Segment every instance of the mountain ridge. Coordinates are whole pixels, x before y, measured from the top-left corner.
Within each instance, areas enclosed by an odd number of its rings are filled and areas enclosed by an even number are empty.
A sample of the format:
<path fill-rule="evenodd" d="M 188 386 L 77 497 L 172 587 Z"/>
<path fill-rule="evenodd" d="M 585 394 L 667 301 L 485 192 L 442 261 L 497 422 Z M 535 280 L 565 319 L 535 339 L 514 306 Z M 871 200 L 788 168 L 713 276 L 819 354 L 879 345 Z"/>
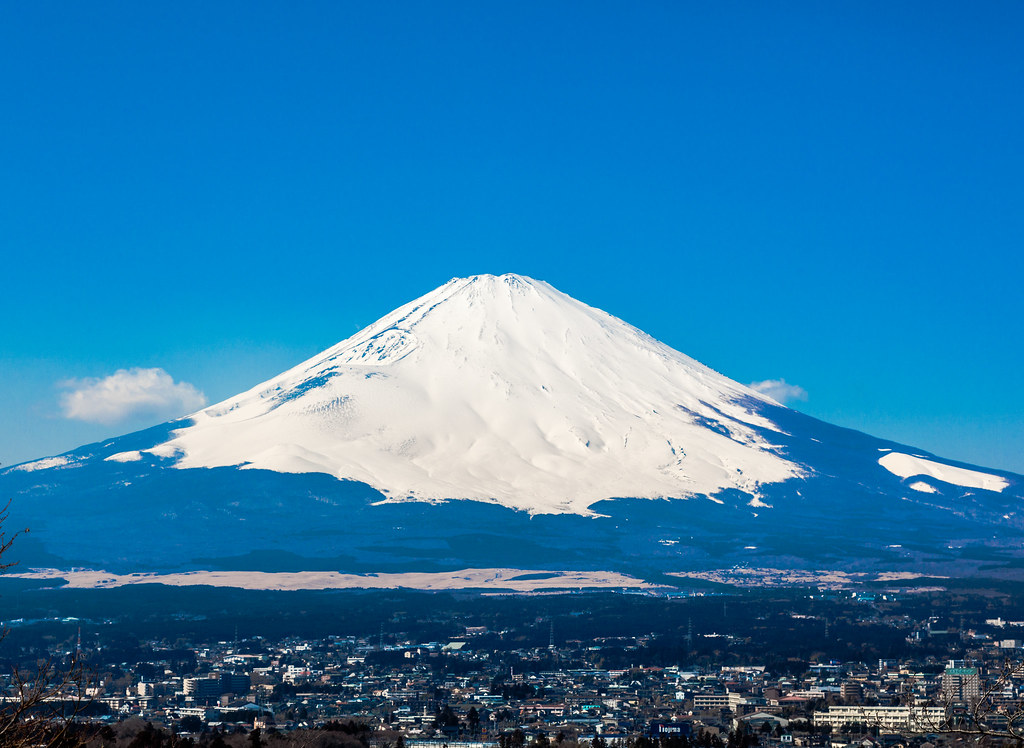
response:
<path fill-rule="evenodd" d="M 455 279 L 280 375 L 185 418 L 0 471 L 0 491 L 13 498 L 11 521 L 32 528 L 32 553 L 48 566 L 82 565 L 127 571 L 204 568 L 248 556 L 359 572 L 501 567 L 670 572 L 756 562 L 780 568 L 946 568 L 969 558 L 1017 569 L 1024 532 L 1024 477 L 1005 471 L 984 469 L 814 419 L 754 392 L 615 318 L 522 275 Z"/>
<path fill-rule="evenodd" d="M 574 300 L 545 283 L 516 275 L 457 278 L 392 312 L 346 340 L 252 389 L 191 415 L 192 422 L 154 452 L 184 468 L 241 465 L 284 472 L 320 472 L 373 485 L 388 496 L 387 501 L 473 499 L 538 513 L 588 513 L 590 503 L 617 496 L 688 498 L 738 487 L 756 498 L 758 485 L 801 475 L 801 470 L 777 456 L 749 427 L 772 425 L 740 401 L 770 400 L 674 350 L 619 319 Z"/>

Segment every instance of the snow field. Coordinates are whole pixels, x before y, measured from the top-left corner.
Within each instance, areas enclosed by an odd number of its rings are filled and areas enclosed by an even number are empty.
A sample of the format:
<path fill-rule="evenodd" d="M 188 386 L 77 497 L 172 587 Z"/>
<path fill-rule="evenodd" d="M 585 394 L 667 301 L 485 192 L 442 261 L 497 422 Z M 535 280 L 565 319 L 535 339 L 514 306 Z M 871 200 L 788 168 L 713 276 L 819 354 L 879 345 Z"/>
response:
<path fill-rule="evenodd" d="M 516 275 L 458 278 L 395 311 L 336 346 L 253 389 L 192 415 L 195 421 L 153 452 L 179 455 L 177 468 L 239 465 L 292 473 L 319 472 L 366 483 L 387 494 L 388 501 L 476 499 L 530 512 L 590 514 L 589 505 L 608 497 L 685 498 L 736 487 L 756 497 L 758 486 L 803 475 L 799 467 L 776 454 L 753 427 L 778 428 L 742 403 L 767 399 L 611 316 L 575 300 L 544 283 Z"/>

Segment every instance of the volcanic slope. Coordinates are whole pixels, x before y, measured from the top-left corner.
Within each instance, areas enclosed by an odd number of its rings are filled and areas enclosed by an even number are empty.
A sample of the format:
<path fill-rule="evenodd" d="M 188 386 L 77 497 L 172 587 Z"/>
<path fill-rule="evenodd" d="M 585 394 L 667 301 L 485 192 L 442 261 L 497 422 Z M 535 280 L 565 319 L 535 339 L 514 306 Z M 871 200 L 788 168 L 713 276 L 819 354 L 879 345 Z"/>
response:
<path fill-rule="evenodd" d="M 174 422 L 0 472 L 0 490 L 14 498 L 12 518 L 31 527 L 40 558 L 111 568 L 239 568 L 240 562 L 283 571 L 319 568 L 381 571 L 482 566 L 678 569 L 747 559 L 755 552 L 776 563 L 848 566 L 879 550 L 906 545 L 940 559 L 950 545 L 1020 545 L 1024 479 L 1008 472 L 977 468 L 835 426 L 793 411 L 666 346 L 626 323 L 526 276 L 480 276 L 452 280 L 324 352 L 251 390 Z M 890 561 L 903 552 L 881 552 Z"/>
<path fill-rule="evenodd" d="M 193 422 L 154 452 L 173 458 L 180 469 L 237 465 L 291 473 L 319 472 L 372 485 L 394 501 L 468 499 L 491 502 L 532 513 L 586 513 L 595 501 L 617 497 L 657 498 L 715 494 L 732 487 L 756 497 L 759 484 L 778 482 L 804 474 L 755 430 L 776 428 L 743 402 L 767 400 L 620 320 L 579 302 L 543 283 L 516 275 L 458 278 L 388 315 L 347 340 L 254 389 L 193 415 Z"/>

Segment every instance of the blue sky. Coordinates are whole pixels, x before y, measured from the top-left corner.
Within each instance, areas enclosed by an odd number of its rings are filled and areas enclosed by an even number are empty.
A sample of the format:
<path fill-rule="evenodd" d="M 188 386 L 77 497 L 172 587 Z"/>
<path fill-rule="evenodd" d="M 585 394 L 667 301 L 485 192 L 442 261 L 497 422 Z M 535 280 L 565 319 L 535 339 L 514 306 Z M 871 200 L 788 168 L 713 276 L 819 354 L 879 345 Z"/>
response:
<path fill-rule="evenodd" d="M 0 463 L 14 464 L 158 422 L 202 398 L 213 402 L 259 383 L 454 276 L 509 272 L 528 274 L 620 317 L 741 382 L 783 378 L 808 394 L 794 406 L 812 415 L 969 462 L 1024 472 L 1024 408 L 1021 289 L 1024 272 L 1024 60 L 1019 41 L 1024 9 L 1020 3 L 560 3 L 459 2 L 154 3 L 5 3 L 0 12 L 0 66 L 4 113 L 0 120 L 0 236 L 4 279 L 0 309 Z M 121 399 L 121 410 L 89 406 L 89 397 Z"/>

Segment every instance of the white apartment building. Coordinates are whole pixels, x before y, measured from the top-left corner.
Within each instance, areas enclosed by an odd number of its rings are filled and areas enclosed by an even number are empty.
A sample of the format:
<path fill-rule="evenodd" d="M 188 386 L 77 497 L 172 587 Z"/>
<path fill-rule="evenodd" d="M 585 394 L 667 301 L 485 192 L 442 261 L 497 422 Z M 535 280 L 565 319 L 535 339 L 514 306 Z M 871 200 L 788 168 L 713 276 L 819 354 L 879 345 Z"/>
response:
<path fill-rule="evenodd" d="M 882 729 L 896 731 L 906 730 L 917 731 L 930 731 L 938 729 L 946 720 L 946 709 L 941 707 L 871 706 L 830 706 L 827 711 L 815 711 L 813 717 L 813 723 L 817 726 L 829 726 L 835 729 L 847 724 L 861 724 L 867 726 L 876 726 Z"/>

